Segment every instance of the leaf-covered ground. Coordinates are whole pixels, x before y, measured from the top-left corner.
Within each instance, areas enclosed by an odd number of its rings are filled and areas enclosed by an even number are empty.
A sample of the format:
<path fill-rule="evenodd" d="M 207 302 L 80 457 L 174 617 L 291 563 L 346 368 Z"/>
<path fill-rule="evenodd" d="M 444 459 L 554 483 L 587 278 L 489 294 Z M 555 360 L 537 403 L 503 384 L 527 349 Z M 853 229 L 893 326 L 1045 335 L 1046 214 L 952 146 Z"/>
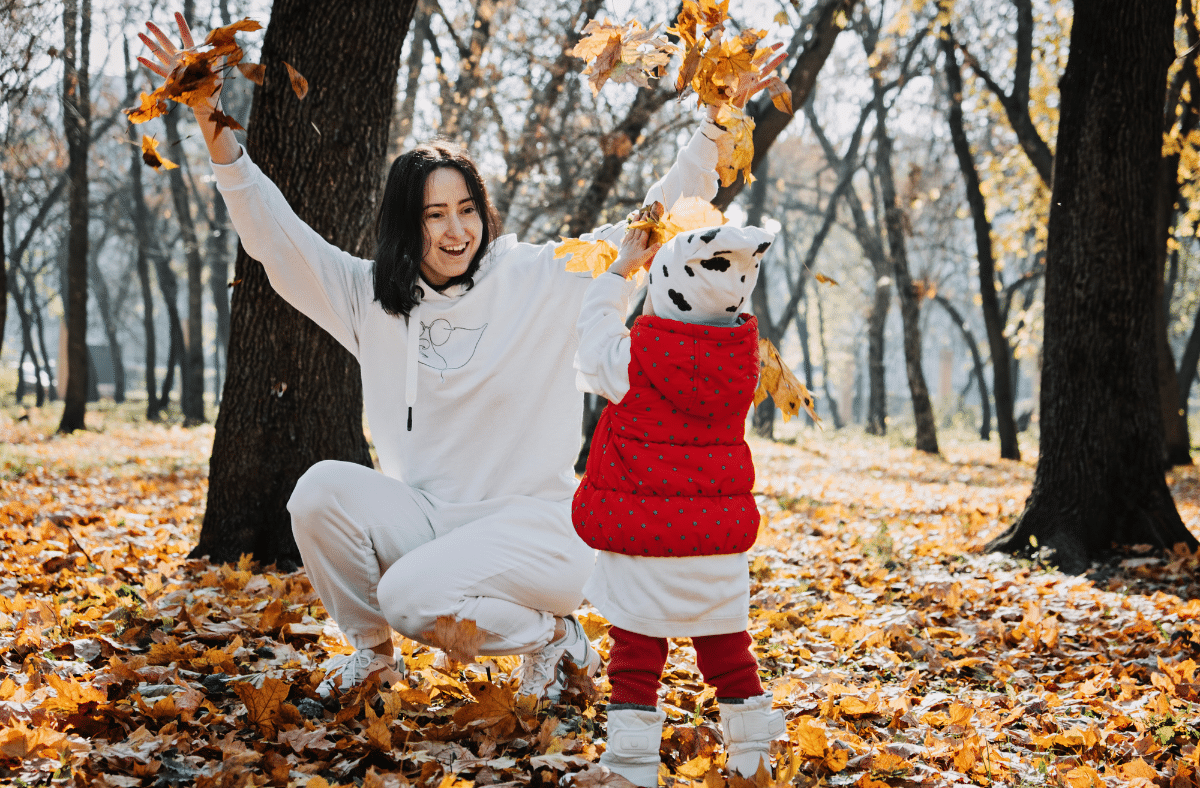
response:
<path fill-rule="evenodd" d="M 53 423 L 11 421 L 0 414 L 0 783 L 114 786 L 499 786 L 598 785 L 605 779 L 594 764 L 603 748 L 604 686 L 577 685 L 566 704 L 540 709 L 513 693 L 511 657 L 460 665 L 423 646 L 401 642 L 410 670 L 402 683 L 319 703 L 313 691 L 324 659 L 345 650 L 302 572 L 283 574 L 251 564 L 216 566 L 186 557 L 200 527 L 212 430 L 110 423 L 83 435 L 47 438 Z M 774 783 L 804 786 L 1099 785 L 1200 785 L 1200 702 L 1198 556 L 1125 556 L 1081 579 L 1038 564 L 977 552 L 1019 512 L 1032 479 L 1032 465 L 997 461 L 994 445 L 951 444 L 940 459 L 862 435 L 825 433 L 797 445 L 754 443 L 766 523 L 753 555 L 752 627 L 765 678 L 788 717 L 789 742 L 779 744 Z M 664 785 L 746 788 L 724 772 L 713 694 L 699 679 L 689 646 L 674 646 L 662 700 L 669 724 L 662 750 Z M 1200 475 L 1188 468 L 1170 479 L 1185 522 L 1200 532 Z M 591 612 L 583 617 L 596 645 L 604 652 L 604 621 Z"/>

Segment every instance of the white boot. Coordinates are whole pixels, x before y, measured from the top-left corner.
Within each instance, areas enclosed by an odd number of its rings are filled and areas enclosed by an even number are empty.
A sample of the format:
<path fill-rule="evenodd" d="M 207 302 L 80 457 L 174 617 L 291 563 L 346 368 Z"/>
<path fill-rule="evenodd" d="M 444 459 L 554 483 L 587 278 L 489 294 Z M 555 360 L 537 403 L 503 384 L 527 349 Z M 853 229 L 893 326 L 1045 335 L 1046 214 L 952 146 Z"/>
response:
<path fill-rule="evenodd" d="M 607 727 L 607 748 L 600 758 L 600 764 L 642 788 L 657 788 L 660 759 L 659 752 L 665 715 L 662 711 L 636 708 L 609 709 Z"/>
<path fill-rule="evenodd" d="M 728 769 L 745 778 L 751 778 L 756 774 L 762 762 L 770 772 L 770 742 L 786 736 L 786 722 L 782 711 L 772 709 L 773 696 L 769 693 L 747 699 L 741 703 L 718 703 L 725 740 Z"/>

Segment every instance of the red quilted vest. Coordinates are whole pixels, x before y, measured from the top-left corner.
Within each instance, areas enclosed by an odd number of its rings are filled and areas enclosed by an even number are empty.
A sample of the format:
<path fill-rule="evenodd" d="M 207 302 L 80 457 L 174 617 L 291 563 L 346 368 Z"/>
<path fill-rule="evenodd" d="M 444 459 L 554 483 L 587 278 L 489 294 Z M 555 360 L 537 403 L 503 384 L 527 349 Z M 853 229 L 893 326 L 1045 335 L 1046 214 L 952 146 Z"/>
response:
<path fill-rule="evenodd" d="M 608 404 L 597 424 L 584 477 L 574 496 L 572 512 L 576 533 L 593 548 L 632 555 L 675 557 L 742 553 L 748 550 L 756 539 L 760 518 L 753 496 L 754 472 L 750 450 L 744 439 L 745 419 L 756 389 L 759 364 L 757 322 L 753 316 L 733 327 L 714 327 L 649 316 L 638 317 L 631 332 L 630 390 L 620 403 Z"/>

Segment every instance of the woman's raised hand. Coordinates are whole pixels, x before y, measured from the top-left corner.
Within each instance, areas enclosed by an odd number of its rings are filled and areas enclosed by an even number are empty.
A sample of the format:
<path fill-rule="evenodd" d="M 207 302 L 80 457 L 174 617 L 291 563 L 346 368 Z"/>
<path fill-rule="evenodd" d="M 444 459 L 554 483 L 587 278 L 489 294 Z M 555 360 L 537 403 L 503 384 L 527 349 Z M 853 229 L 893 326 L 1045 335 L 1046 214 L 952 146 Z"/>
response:
<path fill-rule="evenodd" d="M 183 52 L 196 46 L 189 26 L 182 13 L 176 12 L 175 19 L 182 47 L 177 47 L 167 35 L 153 22 L 147 22 L 146 27 L 151 35 L 139 34 L 139 38 L 151 51 L 159 62 L 140 56 L 136 60 L 156 74 L 166 79 L 181 62 Z M 241 148 L 231 132 L 215 124 L 211 118 L 211 110 L 218 107 L 223 79 L 219 69 L 214 69 L 215 88 L 205 101 L 210 111 L 206 111 L 200 106 L 192 108 L 213 162 L 220 164 L 229 164 L 240 156 Z"/>

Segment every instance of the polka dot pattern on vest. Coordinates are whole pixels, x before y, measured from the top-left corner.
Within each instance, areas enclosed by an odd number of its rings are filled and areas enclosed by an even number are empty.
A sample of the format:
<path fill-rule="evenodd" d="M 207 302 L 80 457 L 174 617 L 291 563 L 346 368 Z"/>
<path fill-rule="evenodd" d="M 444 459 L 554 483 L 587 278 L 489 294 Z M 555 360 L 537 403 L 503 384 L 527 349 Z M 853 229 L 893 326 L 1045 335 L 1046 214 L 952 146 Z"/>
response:
<path fill-rule="evenodd" d="M 593 548 L 633 555 L 686 556 L 738 553 L 749 549 L 756 537 L 760 518 L 753 496 L 754 468 L 744 436 L 745 416 L 752 405 L 758 375 L 757 324 L 753 317 L 732 327 L 715 327 L 642 316 L 631 331 L 630 391 L 620 403 L 608 405 L 597 426 L 585 474 L 573 501 L 573 520 L 578 534 Z"/>

